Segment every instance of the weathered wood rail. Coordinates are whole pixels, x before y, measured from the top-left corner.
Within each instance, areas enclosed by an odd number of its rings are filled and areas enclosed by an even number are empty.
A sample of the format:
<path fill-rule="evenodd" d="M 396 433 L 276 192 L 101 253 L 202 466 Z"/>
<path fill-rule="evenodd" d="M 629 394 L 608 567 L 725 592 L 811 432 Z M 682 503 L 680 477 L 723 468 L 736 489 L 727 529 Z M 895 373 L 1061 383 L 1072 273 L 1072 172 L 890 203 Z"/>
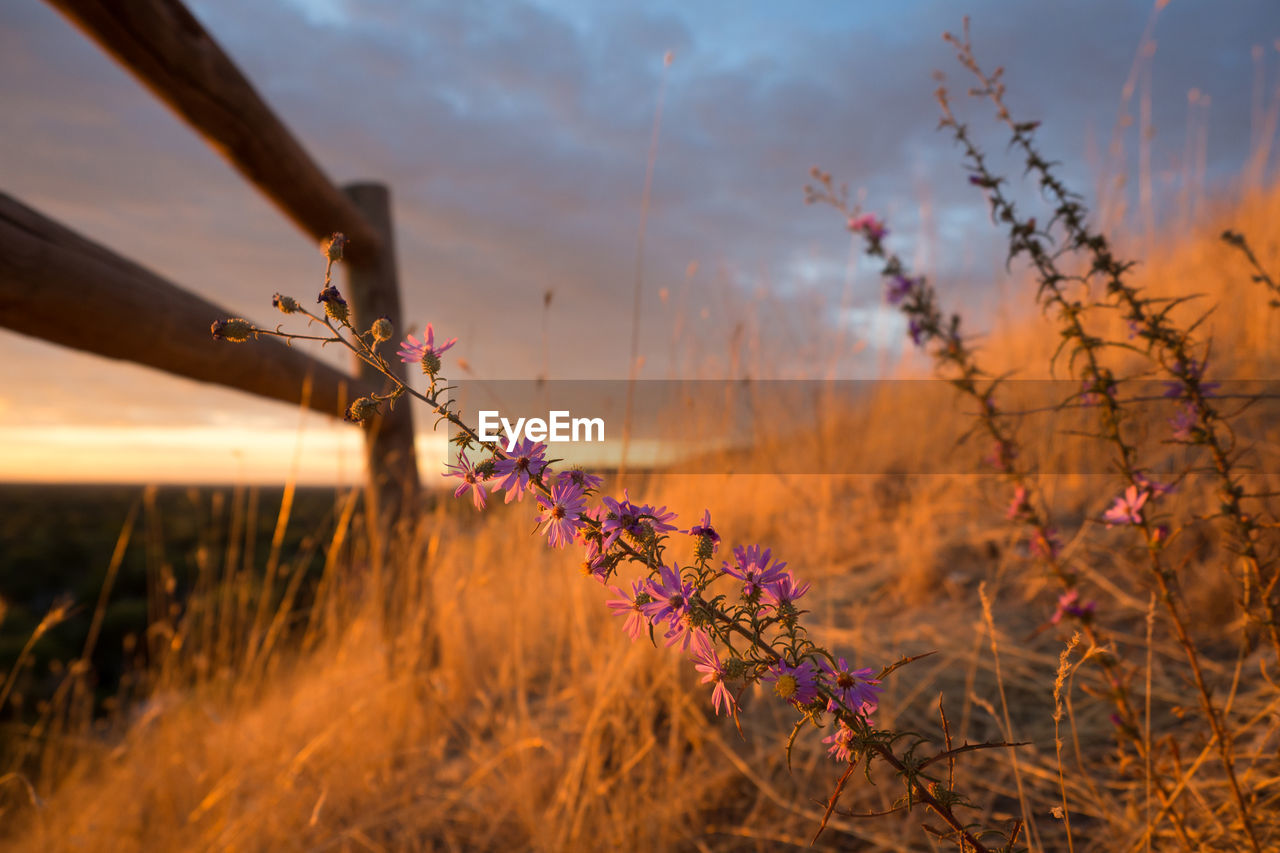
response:
<path fill-rule="evenodd" d="M 270 338 L 238 346 L 211 340 L 209 324 L 233 313 L 112 252 L 6 195 L 0 194 L 0 327 L 107 357 L 127 360 L 200 381 L 216 383 L 282 402 L 301 403 L 304 383 L 311 382 L 307 405 L 319 412 L 339 417 L 354 396 L 387 387 L 388 382 L 358 361 L 352 376 Z M 358 183 L 339 188 L 323 172 L 200 23 L 178 0 L 47 0 L 181 116 L 311 239 L 318 242 L 337 230 L 350 238 L 343 265 L 349 278 L 343 290 L 351 305 L 354 324 L 362 328 L 381 316 L 389 317 L 400 333 L 402 324 L 389 191 L 381 184 Z M 403 405 L 365 427 L 370 516 L 381 526 L 399 516 L 420 490 L 410 407 Z"/>

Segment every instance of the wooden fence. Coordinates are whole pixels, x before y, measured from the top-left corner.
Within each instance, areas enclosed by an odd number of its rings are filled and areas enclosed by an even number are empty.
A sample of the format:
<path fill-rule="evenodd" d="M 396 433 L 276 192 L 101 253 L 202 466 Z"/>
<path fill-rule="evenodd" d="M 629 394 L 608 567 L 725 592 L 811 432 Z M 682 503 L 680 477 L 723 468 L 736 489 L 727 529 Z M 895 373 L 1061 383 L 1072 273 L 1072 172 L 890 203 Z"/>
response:
<path fill-rule="evenodd" d="M 355 375 L 345 374 L 272 338 L 240 346 L 212 340 L 209 324 L 234 313 L 170 282 L 0 193 L 0 326 L 61 345 L 154 367 L 181 376 L 219 384 L 340 417 L 350 400 L 363 393 L 386 390 L 387 380 L 357 360 Z M 337 188 L 273 113 L 226 54 L 178 0 L 48 0 L 170 106 L 316 243 L 338 230 L 350 238 L 343 265 L 349 278 L 345 290 L 357 328 L 385 315 L 402 330 L 389 194 L 385 186 L 365 182 Z M 365 427 L 369 513 L 381 528 L 415 502 L 419 485 L 410 406 L 402 405 Z"/>

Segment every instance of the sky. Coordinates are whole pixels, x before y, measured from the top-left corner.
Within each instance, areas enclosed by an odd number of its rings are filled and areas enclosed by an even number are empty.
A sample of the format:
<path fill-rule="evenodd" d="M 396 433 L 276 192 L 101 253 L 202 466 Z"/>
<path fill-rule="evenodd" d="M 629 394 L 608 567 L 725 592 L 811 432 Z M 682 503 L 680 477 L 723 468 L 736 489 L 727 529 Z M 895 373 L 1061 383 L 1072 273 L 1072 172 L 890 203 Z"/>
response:
<path fill-rule="evenodd" d="M 189 7 L 336 184 L 373 179 L 390 185 L 406 321 L 458 337 L 459 375 L 489 378 L 622 378 L 628 374 L 633 323 L 639 327 L 642 378 L 874 376 L 898 363 L 903 325 L 881 302 L 875 270 L 852 259 L 850 237 L 832 211 L 804 205 L 802 188 L 813 165 L 827 169 L 891 224 L 891 246 L 981 317 L 1011 295 L 995 233 L 948 137 L 937 131 L 936 70 L 960 93 L 969 84 L 941 36 L 969 13 L 979 58 L 1005 69 L 1016 114 L 1041 120 L 1045 149 L 1092 201 L 1105 177 L 1137 168 L 1139 97 L 1150 92 L 1152 180 L 1163 212 L 1185 191 L 1219 196 L 1235 192 L 1280 83 L 1280 6 L 1269 0 L 1152 3 L 1127 0 L 926 2 L 670 2 L 335 0 L 200 0 Z M 0 172 L 5 193 L 239 315 L 273 325 L 272 292 L 311 298 L 324 272 L 317 248 L 170 111 L 48 4 L 22 1 L 0 7 Z M 275 403 L 0 331 L 0 480 L 170 482 L 354 481 L 360 474 L 359 436 L 352 427 Z M 1004 144 L 985 104 L 958 97 L 959 112 L 997 154 Z M 659 99 L 663 107 L 641 253 L 642 196 Z M 1205 127 L 1203 180 L 1188 170 L 1188 124 Z M 1128 103 L 1124 92 L 1146 33 L 1155 45 Z M 419 418 L 424 471 L 435 464 L 439 445 Z M 641 312 L 631 311 L 639 257 L 643 263 Z M 1132 212 L 1135 181 L 1119 196 Z"/>

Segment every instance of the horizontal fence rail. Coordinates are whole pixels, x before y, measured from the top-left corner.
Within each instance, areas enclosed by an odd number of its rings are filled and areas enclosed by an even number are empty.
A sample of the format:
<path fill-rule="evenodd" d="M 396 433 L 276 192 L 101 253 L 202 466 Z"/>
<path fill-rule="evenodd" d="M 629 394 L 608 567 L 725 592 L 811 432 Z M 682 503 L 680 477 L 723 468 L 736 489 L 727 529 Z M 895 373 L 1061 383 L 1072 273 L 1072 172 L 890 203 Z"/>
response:
<path fill-rule="evenodd" d="M 375 258 L 382 249 L 380 234 L 353 202 L 336 187 L 271 110 L 242 73 L 184 5 L 176 0 L 47 0 L 118 61 L 183 118 L 308 235 L 317 241 L 338 230 L 349 238 L 348 258 L 355 263 Z"/>
<path fill-rule="evenodd" d="M 368 385 L 273 338 L 240 345 L 213 340 L 209 330 L 213 320 L 232 316 L 230 311 L 187 291 L 5 195 L 0 193 L 0 326 L 63 346 L 150 366 L 184 377 L 218 384 L 285 402 L 300 404 L 304 383 L 310 375 L 312 389 L 307 402 L 311 409 L 331 416 L 341 414 L 350 400 L 367 391 Z"/>

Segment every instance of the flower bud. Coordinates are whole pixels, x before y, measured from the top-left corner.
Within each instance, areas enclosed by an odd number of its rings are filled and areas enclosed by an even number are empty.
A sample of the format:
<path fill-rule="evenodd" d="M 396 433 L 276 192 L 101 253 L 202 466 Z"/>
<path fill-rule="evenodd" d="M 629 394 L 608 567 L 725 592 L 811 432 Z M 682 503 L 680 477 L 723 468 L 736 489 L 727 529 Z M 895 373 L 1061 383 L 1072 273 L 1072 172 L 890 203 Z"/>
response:
<path fill-rule="evenodd" d="M 360 397 L 351 403 L 344 417 L 348 421 L 362 424 L 376 416 L 379 412 L 378 403 L 369 397 Z"/>
<path fill-rule="evenodd" d="M 340 323 L 345 323 L 349 316 L 348 304 L 336 287 L 330 286 L 321 291 L 316 302 L 323 303 L 326 315 L 331 319 Z"/>
<path fill-rule="evenodd" d="M 219 340 L 226 340 L 232 342 L 242 342 L 248 339 L 254 332 L 253 325 L 249 321 L 239 318 L 231 318 L 224 320 L 219 320 L 211 324 L 211 332 L 214 339 Z"/>
<path fill-rule="evenodd" d="M 274 294 L 272 302 L 274 307 L 285 314 L 290 314 L 298 312 L 302 310 L 301 305 L 291 297 L 277 293 Z"/>
<path fill-rule="evenodd" d="M 439 371 L 441 367 L 441 361 L 438 355 L 428 348 L 422 356 L 421 363 L 423 373 L 434 377 Z"/>
<path fill-rule="evenodd" d="M 345 246 L 348 241 L 344 234 L 335 231 L 329 238 L 322 243 L 322 251 L 330 262 L 338 261 L 342 260 Z"/>
<path fill-rule="evenodd" d="M 370 332 L 374 340 L 378 342 L 384 342 L 390 339 L 394 333 L 394 328 L 388 317 L 383 316 L 375 320 L 370 328 Z"/>

